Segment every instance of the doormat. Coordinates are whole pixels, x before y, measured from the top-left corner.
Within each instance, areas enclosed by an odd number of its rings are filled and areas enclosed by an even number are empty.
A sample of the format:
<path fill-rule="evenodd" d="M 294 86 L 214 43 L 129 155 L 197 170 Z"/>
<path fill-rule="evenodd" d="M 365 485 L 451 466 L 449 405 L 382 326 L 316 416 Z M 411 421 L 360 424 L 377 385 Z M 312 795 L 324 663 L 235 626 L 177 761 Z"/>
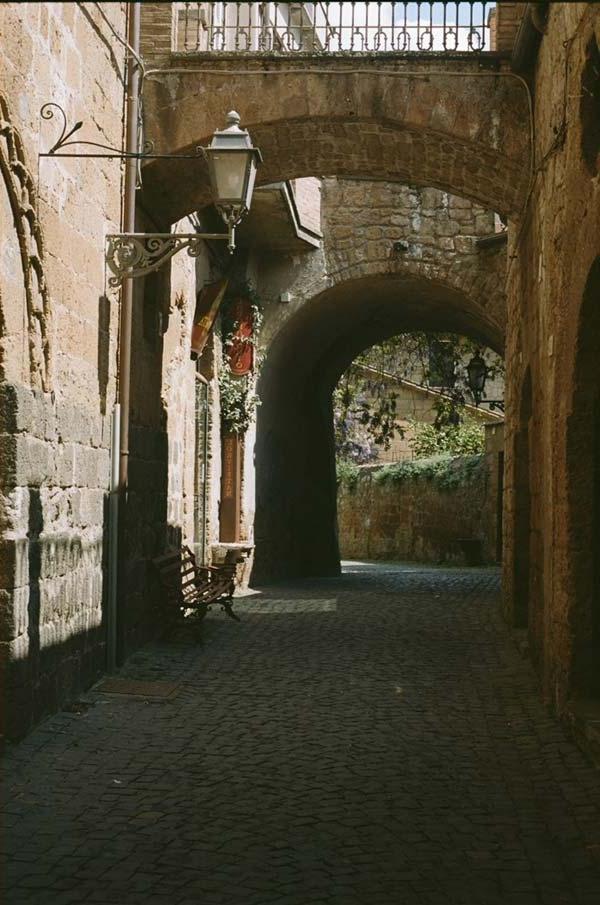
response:
<path fill-rule="evenodd" d="M 95 691 L 103 693 L 127 695 L 160 698 L 166 698 L 172 696 L 178 687 L 178 683 L 161 681 L 148 681 L 132 679 L 124 677 L 110 677 L 101 681 L 101 683 L 95 687 Z"/>

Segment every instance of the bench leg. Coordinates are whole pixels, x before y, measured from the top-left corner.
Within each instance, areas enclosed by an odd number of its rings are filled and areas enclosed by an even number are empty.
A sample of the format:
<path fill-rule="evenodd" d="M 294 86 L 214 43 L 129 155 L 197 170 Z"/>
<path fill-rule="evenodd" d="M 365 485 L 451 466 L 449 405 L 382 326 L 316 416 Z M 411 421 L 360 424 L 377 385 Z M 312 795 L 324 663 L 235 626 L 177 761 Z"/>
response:
<path fill-rule="evenodd" d="M 234 613 L 232 608 L 233 604 L 232 600 L 233 599 L 229 598 L 224 600 L 220 600 L 219 602 L 228 616 L 237 622 L 241 622 L 240 617 Z"/>

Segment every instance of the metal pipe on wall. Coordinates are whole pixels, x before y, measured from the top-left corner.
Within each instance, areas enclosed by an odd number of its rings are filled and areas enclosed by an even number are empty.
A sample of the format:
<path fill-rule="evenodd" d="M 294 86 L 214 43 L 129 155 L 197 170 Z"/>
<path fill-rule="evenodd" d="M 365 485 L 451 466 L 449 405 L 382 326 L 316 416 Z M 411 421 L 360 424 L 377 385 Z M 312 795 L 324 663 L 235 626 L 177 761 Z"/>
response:
<path fill-rule="evenodd" d="M 111 442 L 111 462 L 108 525 L 108 570 L 107 581 L 108 585 L 107 606 L 107 637 L 106 641 L 107 659 L 107 669 L 110 673 L 116 669 L 117 634 L 118 551 L 119 480 L 120 438 L 120 404 L 116 403 L 113 410 L 112 419 Z"/>
<path fill-rule="evenodd" d="M 117 401 L 113 410 L 111 441 L 111 477 L 109 501 L 107 601 L 107 669 L 112 672 L 116 668 L 118 656 L 118 603 L 119 531 L 120 513 L 126 499 L 128 478 L 131 349 L 133 288 L 133 279 L 124 279 L 122 283 L 120 315 Z M 140 3 L 136 0 L 128 4 L 128 44 L 130 49 L 127 60 L 125 152 L 137 152 L 139 143 L 140 33 Z M 125 164 L 125 172 L 122 214 L 122 231 L 126 233 L 135 232 L 135 219 L 137 176 L 137 159 L 127 158 Z"/>
<path fill-rule="evenodd" d="M 119 484 L 121 496 L 127 493 L 128 475 L 130 393 L 131 347 L 133 290 L 133 279 L 127 278 L 122 283 L 120 330 L 119 383 L 119 400 L 121 408 L 120 429 L 120 453 Z M 138 151 L 139 135 L 139 63 L 130 55 L 128 62 L 126 123 L 126 152 L 131 153 Z M 135 218 L 137 171 L 137 160 L 128 157 L 125 163 L 125 178 L 123 208 L 123 233 L 135 233 Z M 135 53 L 139 55 L 140 41 L 140 3 L 136 0 L 129 5 L 128 42 Z"/>

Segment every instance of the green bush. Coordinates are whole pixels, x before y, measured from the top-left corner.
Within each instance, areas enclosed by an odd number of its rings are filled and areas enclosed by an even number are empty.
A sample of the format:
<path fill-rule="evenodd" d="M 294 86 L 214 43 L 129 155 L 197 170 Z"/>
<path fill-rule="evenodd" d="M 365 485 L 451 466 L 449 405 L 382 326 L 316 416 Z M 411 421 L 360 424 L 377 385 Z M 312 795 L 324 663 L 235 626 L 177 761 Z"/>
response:
<path fill-rule="evenodd" d="M 458 425 L 447 424 L 438 428 L 433 424 L 411 421 L 413 435 L 408 442 L 417 458 L 434 456 L 442 454 L 457 456 L 465 456 L 483 453 L 485 445 L 485 436 L 483 424 L 473 419 L 465 419 Z"/>

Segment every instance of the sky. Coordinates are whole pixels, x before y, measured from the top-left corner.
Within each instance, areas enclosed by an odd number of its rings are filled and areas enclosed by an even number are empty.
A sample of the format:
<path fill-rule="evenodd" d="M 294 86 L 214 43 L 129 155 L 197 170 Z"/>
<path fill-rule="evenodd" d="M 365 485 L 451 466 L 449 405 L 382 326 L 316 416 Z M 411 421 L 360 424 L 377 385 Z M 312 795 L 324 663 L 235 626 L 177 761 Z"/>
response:
<path fill-rule="evenodd" d="M 406 2 L 355 2 L 323 2 L 307 5 L 316 7 L 317 26 L 323 28 L 327 23 L 334 27 L 342 26 L 341 43 L 342 50 L 351 47 L 353 27 L 364 33 L 366 25 L 369 39 L 369 49 L 394 49 L 389 45 L 393 37 L 396 41 L 396 49 L 419 49 L 417 43 L 420 6 L 420 32 L 432 26 L 432 38 L 422 34 L 421 49 L 443 49 L 442 38 L 445 12 L 446 28 L 459 24 L 459 31 L 456 49 L 468 49 L 468 37 L 471 21 L 476 29 L 487 22 L 488 16 L 495 3 L 443 2 L 420 3 Z M 381 32 L 379 46 L 374 47 L 377 32 Z M 408 38 L 404 39 L 398 31 L 406 28 Z M 446 39 L 450 49 L 454 49 L 454 39 Z M 333 49 L 338 49 L 339 38 L 335 35 Z M 360 39 L 355 35 L 354 48 L 358 49 Z M 409 48 L 403 46 L 404 40 L 410 40 Z"/>

